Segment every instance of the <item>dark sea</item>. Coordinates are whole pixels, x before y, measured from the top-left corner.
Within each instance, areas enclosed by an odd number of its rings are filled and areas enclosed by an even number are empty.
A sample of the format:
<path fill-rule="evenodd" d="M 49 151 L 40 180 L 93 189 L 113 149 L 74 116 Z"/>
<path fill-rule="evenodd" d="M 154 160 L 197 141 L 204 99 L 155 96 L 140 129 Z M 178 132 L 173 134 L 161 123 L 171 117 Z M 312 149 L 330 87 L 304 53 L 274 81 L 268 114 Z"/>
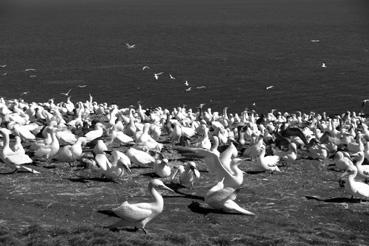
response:
<path fill-rule="evenodd" d="M 18 98 L 24 90 L 30 93 L 21 96 L 24 100 L 42 102 L 54 97 L 56 101 L 66 100 L 60 93 L 72 89 L 70 93 L 73 101 L 86 100 L 90 92 L 98 102 L 116 103 L 120 106 L 136 105 L 139 100 L 145 107 L 163 106 L 169 108 L 185 105 L 195 107 L 202 103 L 214 110 L 220 110 L 227 105 L 231 112 L 239 112 L 246 108 L 253 108 L 260 112 L 266 112 L 273 108 L 290 112 L 298 110 L 337 113 L 349 110 L 359 111 L 362 99 L 369 98 L 369 11 L 367 1 L 345 0 L 71 0 L 66 1 L 48 0 L 2 0 L 0 4 L 0 65 L 8 65 L 0 69 L 0 96 L 8 98 Z M 165 72 L 155 81 L 153 73 Z M 135 48 L 127 49 L 125 43 L 135 44 Z M 30 67 L 37 71 L 24 71 Z M 151 69 L 141 70 L 146 65 Z M 176 78 L 170 80 L 169 73 Z M 88 85 L 83 89 L 77 85 Z M 190 86 L 183 84 L 187 80 Z"/>

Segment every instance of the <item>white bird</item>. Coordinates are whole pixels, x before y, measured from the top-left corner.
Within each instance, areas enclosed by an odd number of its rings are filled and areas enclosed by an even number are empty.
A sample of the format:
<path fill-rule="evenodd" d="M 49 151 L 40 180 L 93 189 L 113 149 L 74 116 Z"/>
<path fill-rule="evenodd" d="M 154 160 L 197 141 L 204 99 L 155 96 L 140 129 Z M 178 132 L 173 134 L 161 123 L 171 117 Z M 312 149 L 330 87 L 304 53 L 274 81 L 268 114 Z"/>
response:
<path fill-rule="evenodd" d="M 60 94 L 65 96 L 68 97 L 72 89 L 69 89 L 68 91 L 64 93 L 60 93 Z"/>
<path fill-rule="evenodd" d="M 321 41 L 317 39 L 311 39 L 313 40 L 309 40 L 313 43 L 319 43 Z"/>
<path fill-rule="evenodd" d="M 184 83 L 184 85 L 188 87 L 189 86 L 189 82 L 186 80 Z"/>
<path fill-rule="evenodd" d="M 20 169 L 23 169 L 33 173 L 39 173 L 39 172 L 31 168 L 26 167 L 21 165 L 28 164 L 29 164 L 33 162 L 31 158 L 27 155 L 21 152 L 15 152 L 10 149 L 9 143 L 10 141 L 9 136 L 10 132 L 9 130 L 5 128 L 1 128 L 0 130 L 0 134 L 2 135 L 4 139 L 3 148 L 1 149 L 0 156 L 3 162 L 7 165 L 16 168 L 16 171 Z"/>
<path fill-rule="evenodd" d="M 204 198 L 205 202 L 212 208 L 221 210 L 225 212 L 235 212 L 246 215 L 255 215 L 255 214 L 241 207 L 235 202 L 234 201 L 236 198 L 235 189 L 231 187 L 224 187 L 223 180 L 219 182 L 208 191 Z"/>
<path fill-rule="evenodd" d="M 171 169 L 169 165 L 168 164 L 168 159 L 165 158 L 161 160 L 159 159 L 154 162 L 154 171 L 158 176 L 162 178 L 169 177 L 171 173 Z"/>
<path fill-rule="evenodd" d="M 21 93 L 20 96 L 26 95 L 29 94 L 29 91 L 25 91 Z"/>
<path fill-rule="evenodd" d="M 135 44 L 133 44 L 125 43 L 125 44 L 127 48 L 127 49 L 131 49 L 135 48 Z"/>
<path fill-rule="evenodd" d="M 0 68 L 6 68 L 8 66 L 5 64 L 1 65 L 0 64 Z"/>
<path fill-rule="evenodd" d="M 113 159 L 111 162 L 112 166 L 114 167 L 114 166 L 126 168 L 130 173 L 131 171 L 130 169 L 131 165 L 131 161 L 127 155 L 117 150 L 113 150 L 112 153 Z"/>
<path fill-rule="evenodd" d="M 201 86 L 197 86 L 196 89 L 205 89 L 207 87 L 203 85 Z"/>
<path fill-rule="evenodd" d="M 47 127 L 46 130 L 50 135 L 51 137 L 51 143 L 49 144 L 41 144 L 37 146 L 36 145 L 36 150 L 34 152 L 35 156 L 40 157 L 45 157 L 47 161 L 50 161 L 58 152 L 60 148 L 59 142 L 56 136 L 56 129 L 53 127 Z"/>
<path fill-rule="evenodd" d="M 35 71 L 37 70 L 33 68 L 26 68 L 24 71 L 26 72 Z"/>
<path fill-rule="evenodd" d="M 135 226 L 138 225 L 146 234 L 145 225 L 157 216 L 163 211 L 164 207 L 164 201 L 160 193 L 155 188 L 162 188 L 174 192 L 174 191 L 165 185 L 161 180 L 157 179 L 152 179 L 148 185 L 148 189 L 154 199 L 154 201 L 150 203 L 144 202 L 146 203 L 130 203 L 127 201 L 123 202 L 120 206 L 112 209 L 113 213 L 122 219 L 135 224 Z"/>
<path fill-rule="evenodd" d="M 176 177 L 177 173 L 179 177 L 179 183 L 184 186 L 186 187 L 190 187 L 192 188 L 195 181 L 200 178 L 200 173 L 197 168 L 196 163 L 192 161 L 189 161 L 185 166 L 185 168 L 183 165 L 175 166 L 176 169 L 174 173 L 171 178 L 172 180 Z"/>
<path fill-rule="evenodd" d="M 185 156 L 203 158 L 205 164 L 206 164 L 211 175 L 214 175 L 216 179 L 215 181 L 218 182 L 224 178 L 224 187 L 231 187 L 237 189 L 242 185 L 243 181 L 243 172 L 237 166 L 243 162 L 240 158 L 235 158 L 231 161 L 229 169 L 224 165 L 219 157 L 214 153 L 208 150 L 201 148 L 178 147 L 180 146 L 174 148 L 183 154 Z"/>
<path fill-rule="evenodd" d="M 184 90 L 187 92 L 191 91 L 192 87 L 188 87 L 188 88 Z"/>
<path fill-rule="evenodd" d="M 77 141 L 72 145 L 66 145 L 60 148 L 58 152 L 54 157 L 56 160 L 64 162 L 70 162 L 68 163 L 74 162 L 78 160 L 80 160 L 83 155 L 83 151 L 82 146 L 86 144 L 86 139 L 83 137 L 79 137 Z"/>
<path fill-rule="evenodd" d="M 347 153 L 346 157 L 343 152 L 339 151 L 335 154 L 334 159 L 335 163 L 335 168 L 339 170 L 345 170 L 349 167 L 354 165 L 353 164 Z"/>
<path fill-rule="evenodd" d="M 88 86 L 89 85 L 83 84 L 85 85 L 78 85 L 79 88 L 84 88 Z"/>
<path fill-rule="evenodd" d="M 135 163 L 141 166 L 146 166 L 155 162 L 155 158 L 148 153 L 144 151 L 136 149 L 132 147 L 126 151 L 126 155 L 129 157 L 132 163 Z"/>
<path fill-rule="evenodd" d="M 352 198 L 356 195 L 362 196 L 366 198 L 369 198 L 369 185 L 357 179 L 355 179 L 358 173 L 358 170 L 356 166 L 350 166 L 346 171 L 341 177 L 341 178 L 347 175 L 348 173 L 348 181 L 350 189 L 352 196 Z"/>
<path fill-rule="evenodd" d="M 144 71 L 148 69 L 150 69 L 150 67 L 148 66 L 143 66 L 142 69 Z"/>
<path fill-rule="evenodd" d="M 322 62 L 321 67 L 323 68 L 327 68 L 327 67 L 325 62 Z"/>
<path fill-rule="evenodd" d="M 280 159 L 280 157 L 275 155 L 269 156 L 265 156 L 265 146 L 261 146 L 261 149 L 259 155 L 257 159 L 257 163 L 262 170 L 269 171 L 275 171 L 280 172 L 280 170 L 277 165 Z"/>
<path fill-rule="evenodd" d="M 95 125 L 95 129 L 88 132 L 83 136 L 85 137 L 87 142 L 90 142 L 102 136 L 104 132 L 105 127 L 102 123 L 98 122 Z"/>
<path fill-rule="evenodd" d="M 176 78 L 170 74 L 169 73 L 169 78 L 173 80 Z"/>
<path fill-rule="evenodd" d="M 157 80 L 160 78 L 158 77 L 164 73 L 165 72 L 160 72 L 158 73 L 154 73 L 154 78 Z"/>
<path fill-rule="evenodd" d="M 274 88 L 274 85 L 269 85 L 271 86 L 267 86 L 266 89 L 267 90 Z"/>

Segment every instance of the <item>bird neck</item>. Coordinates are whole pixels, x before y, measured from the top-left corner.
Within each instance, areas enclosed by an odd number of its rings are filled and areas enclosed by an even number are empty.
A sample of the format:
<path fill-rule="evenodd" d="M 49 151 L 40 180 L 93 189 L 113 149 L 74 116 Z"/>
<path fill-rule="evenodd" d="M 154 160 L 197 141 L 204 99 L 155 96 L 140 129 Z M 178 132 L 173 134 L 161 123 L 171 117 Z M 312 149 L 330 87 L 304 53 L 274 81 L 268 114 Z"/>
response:
<path fill-rule="evenodd" d="M 3 155 L 7 155 L 5 154 L 10 153 L 12 152 L 9 146 L 9 141 L 10 143 L 9 136 L 9 135 L 5 133 L 2 133 L 4 140 L 4 145 L 2 151 Z"/>
<path fill-rule="evenodd" d="M 164 205 L 164 201 L 161 195 L 155 188 L 150 185 L 149 186 L 149 191 L 154 199 L 153 205 L 155 205 L 157 209 L 162 210 Z"/>

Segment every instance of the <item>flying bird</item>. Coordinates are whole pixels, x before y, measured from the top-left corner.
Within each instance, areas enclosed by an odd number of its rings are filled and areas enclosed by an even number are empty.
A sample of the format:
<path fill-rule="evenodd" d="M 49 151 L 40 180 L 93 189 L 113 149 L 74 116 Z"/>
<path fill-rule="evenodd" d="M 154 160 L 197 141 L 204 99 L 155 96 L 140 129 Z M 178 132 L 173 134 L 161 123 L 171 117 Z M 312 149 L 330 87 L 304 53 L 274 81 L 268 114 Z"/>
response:
<path fill-rule="evenodd" d="M 128 49 L 132 49 L 135 48 L 135 44 L 133 44 L 125 43 L 125 44 Z"/>
<path fill-rule="evenodd" d="M 85 85 L 78 85 L 79 88 L 84 88 L 88 86 L 89 85 L 83 84 Z"/>
<path fill-rule="evenodd" d="M 25 91 L 21 93 L 20 96 L 21 96 L 29 94 L 30 91 Z"/>
<path fill-rule="evenodd" d="M 267 90 L 271 89 L 275 86 L 273 85 L 269 85 L 271 86 L 267 86 L 266 89 Z"/>
<path fill-rule="evenodd" d="M 70 89 L 65 93 L 60 93 L 60 94 L 65 96 L 68 97 L 70 92 L 71 92 L 72 89 Z"/>
<path fill-rule="evenodd" d="M 26 68 L 24 71 L 26 72 L 35 71 L 37 70 L 33 68 Z"/>
<path fill-rule="evenodd" d="M 165 72 L 160 72 L 158 73 L 154 73 L 154 78 L 157 80 L 160 78 L 158 77 L 164 73 Z"/>
<path fill-rule="evenodd" d="M 169 78 L 173 80 L 176 78 L 170 74 L 169 73 Z"/>
<path fill-rule="evenodd" d="M 201 86 L 197 86 L 196 89 L 205 89 L 207 87 L 203 85 Z"/>
<path fill-rule="evenodd" d="M 192 87 L 188 87 L 188 88 L 184 90 L 187 92 L 191 91 Z"/>
<path fill-rule="evenodd" d="M 319 43 L 321 41 L 317 39 L 311 39 L 313 40 L 309 40 L 313 43 Z"/>
<path fill-rule="evenodd" d="M 8 66 L 5 64 L 2 65 L 0 65 L 0 68 L 4 68 Z"/>
<path fill-rule="evenodd" d="M 150 69 L 150 67 L 148 66 L 143 66 L 142 69 L 144 71 L 148 69 Z"/>
<path fill-rule="evenodd" d="M 325 62 L 324 61 L 321 65 L 322 68 L 326 68 L 327 67 Z"/>
<path fill-rule="evenodd" d="M 184 86 L 189 86 L 189 84 L 187 80 L 186 80 L 184 84 L 186 85 Z"/>

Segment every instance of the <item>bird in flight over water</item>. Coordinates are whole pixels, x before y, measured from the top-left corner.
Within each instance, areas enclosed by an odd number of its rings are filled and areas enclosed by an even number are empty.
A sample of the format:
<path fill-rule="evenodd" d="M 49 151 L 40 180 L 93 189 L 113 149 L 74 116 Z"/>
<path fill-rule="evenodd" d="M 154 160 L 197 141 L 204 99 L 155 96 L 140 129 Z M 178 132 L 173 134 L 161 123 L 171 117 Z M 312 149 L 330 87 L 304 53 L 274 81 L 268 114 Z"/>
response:
<path fill-rule="evenodd" d="M 26 68 L 24 71 L 26 72 L 35 71 L 37 70 L 33 68 Z"/>
<path fill-rule="evenodd" d="M 89 85 L 83 84 L 85 85 L 78 85 L 79 88 L 84 88 L 88 86 Z"/>
<path fill-rule="evenodd" d="M 170 74 L 169 73 L 169 78 L 173 80 L 176 78 Z"/>
<path fill-rule="evenodd" d="M 160 72 L 158 73 L 154 73 L 154 78 L 157 80 L 160 78 L 158 77 L 164 73 L 165 72 Z"/>
<path fill-rule="evenodd" d="M 271 86 L 267 86 L 266 89 L 267 90 L 271 89 L 275 86 L 273 85 L 269 85 Z"/>
<path fill-rule="evenodd" d="M 189 86 L 189 84 L 187 80 L 184 82 L 185 86 Z"/>
<path fill-rule="evenodd" d="M 71 92 L 72 89 L 70 89 L 65 93 L 60 93 L 60 94 L 65 96 L 68 97 L 70 92 Z"/>
<path fill-rule="evenodd" d="M 143 66 L 142 69 L 143 71 L 151 68 L 148 66 Z"/>
<path fill-rule="evenodd" d="M 322 68 L 326 68 L 327 67 L 325 62 L 322 62 L 321 66 Z"/>
<path fill-rule="evenodd" d="M 5 64 L 1 65 L 0 64 L 0 68 L 6 68 L 8 66 Z"/>
<path fill-rule="evenodd" d="M 128 49 L 132 49 L 135 48 L 135 44 L 133 44 L 125 43 L 125 44 Z"/>

